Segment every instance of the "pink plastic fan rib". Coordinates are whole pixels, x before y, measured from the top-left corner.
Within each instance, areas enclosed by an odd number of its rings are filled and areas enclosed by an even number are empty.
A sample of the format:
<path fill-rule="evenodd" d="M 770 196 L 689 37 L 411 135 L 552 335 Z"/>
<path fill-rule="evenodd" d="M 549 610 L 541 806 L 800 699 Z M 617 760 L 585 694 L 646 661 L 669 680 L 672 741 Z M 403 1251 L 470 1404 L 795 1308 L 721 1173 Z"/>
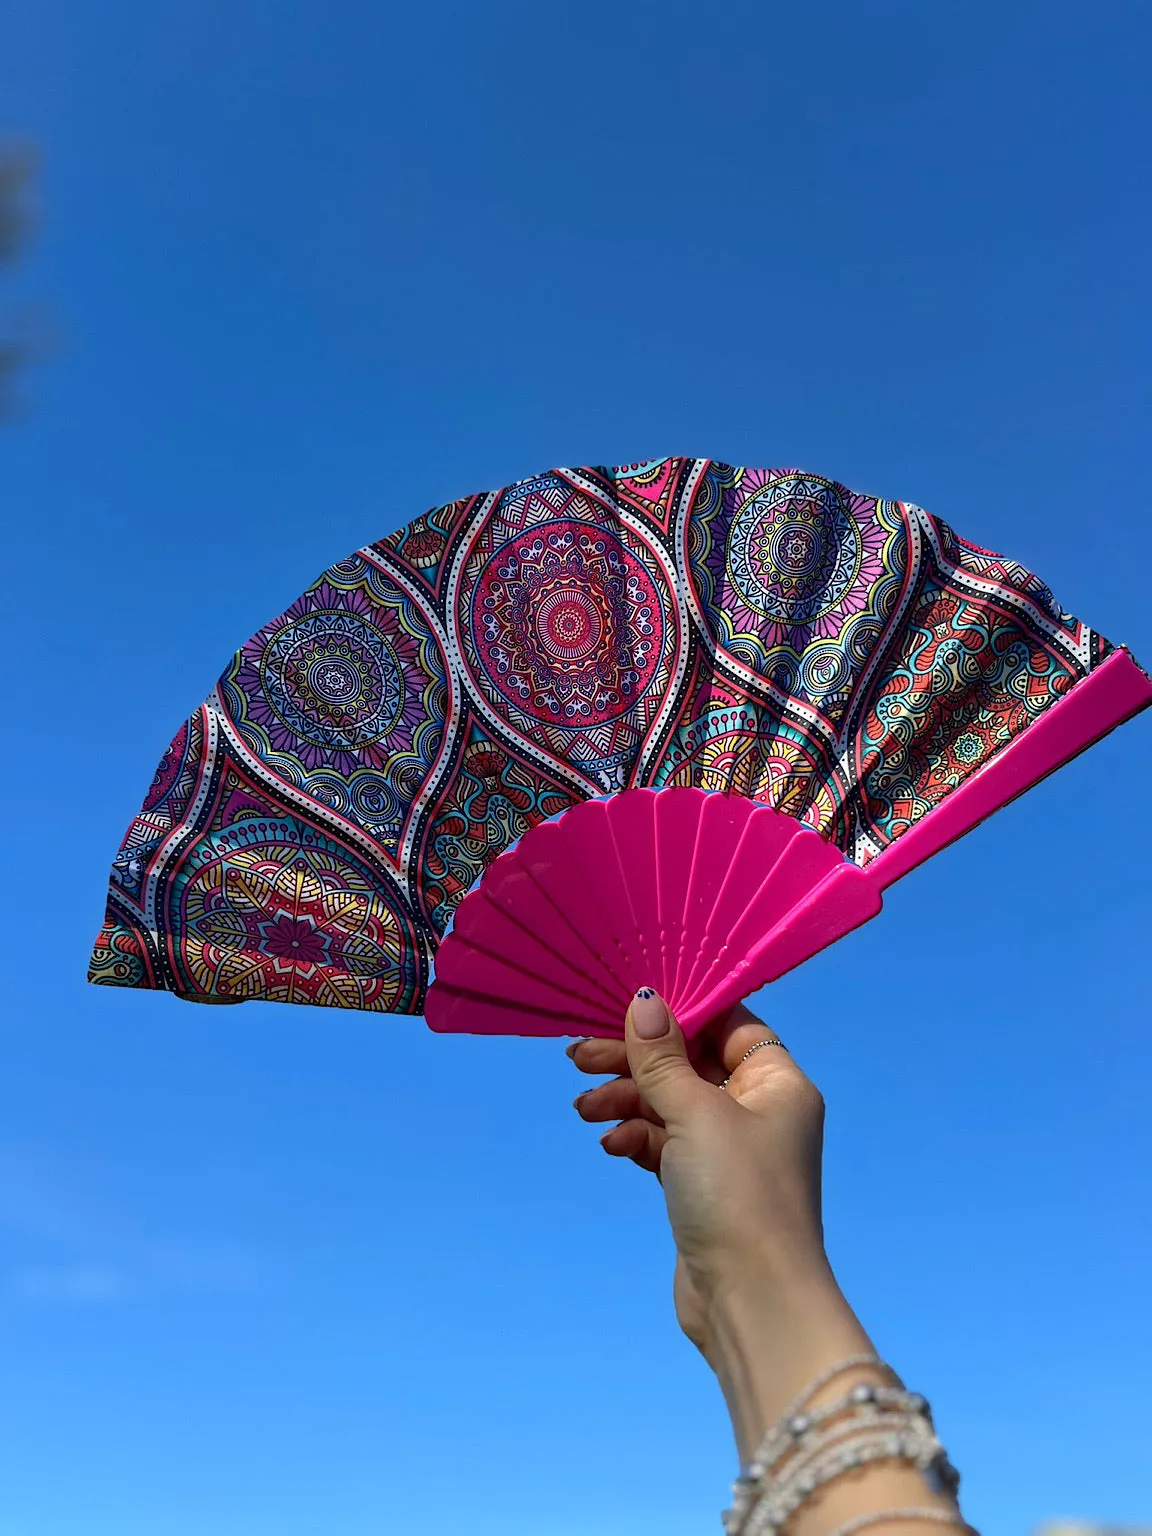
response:
<path fill-rule="evenodd" d="M 469 1018 L 473 1029 L 523 1033 L 572 1032 L 569 1020 L 588 1032 L 620 1036 L 628 1000 L 639 985 L 652 984 L 665 996 L 688 1033 L 711 1019 L 719 997 L 740 997 L 871 915 L 880 902 L 869 886 L 869 902 L 833 900 L 835 876 L 847 867 L 840 851 L 790 817 L 741 796 L 685 788 L 631 790 L 606 801 L 588 801 L 531 830 L 494 864 L 462 904 L 439 950 L 426 1018 L 433 1029 L 457 1029 Z"/>

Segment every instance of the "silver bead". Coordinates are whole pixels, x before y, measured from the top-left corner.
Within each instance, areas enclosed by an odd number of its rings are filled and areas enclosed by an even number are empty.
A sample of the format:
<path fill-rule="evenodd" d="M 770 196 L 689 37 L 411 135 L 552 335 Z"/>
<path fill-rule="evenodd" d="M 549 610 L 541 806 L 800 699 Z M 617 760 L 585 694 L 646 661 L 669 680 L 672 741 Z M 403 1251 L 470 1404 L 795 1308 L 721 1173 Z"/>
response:
<path fill-rule="evenodd" d="M 958 1491 L 960 1479 L 959 1473 L 949 1460 L 946 1453 L 941 1448 L 925 1471 L 925 1478 L 932 1492 L 954 1494 Z"/>
<path fill-rule="evenodd" d="M 929 1410 L 929 1404 L 925 1397 L 918 1393 L 912 1393 L 908 1400 L 908 1405 L 912 1412 L 924 1414 Z"/>
<path fill-rule="evenodd" d="M 853 1403 L 863 1404 L 876 1400 L 876 1387 L 870 1383 L 860 1383 L 853 1387 L 848 1395 Z"/>
<path fill-rule="evenodd" d="M 805 1414 L 797 1414 L 788 1420 L 787 1427 L 791 1434 L 798 1436 L 802 1434 L 811 1427 L 811 1419 L 809 1415 Z"/>

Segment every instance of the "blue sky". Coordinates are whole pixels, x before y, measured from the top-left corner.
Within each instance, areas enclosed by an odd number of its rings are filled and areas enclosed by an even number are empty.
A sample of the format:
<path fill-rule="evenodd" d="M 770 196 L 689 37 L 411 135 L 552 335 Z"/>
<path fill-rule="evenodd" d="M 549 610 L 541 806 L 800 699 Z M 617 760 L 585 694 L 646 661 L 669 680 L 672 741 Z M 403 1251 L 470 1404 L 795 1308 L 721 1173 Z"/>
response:
<path fill-rule="evenodd" d="M 217 1011 L 84 983 L 110 858 L 166 743 L 238 646 L 333 561 L 433 505 L 553 466 L 683 454 L 808 467 L 868 492 L 920 502 L 968 537 L 1038 569 L 1065 606 L 1152 664 L 1147 503 L 1149 10 L 1136 2 L 839 0 L 820 6 L 583 0 L 398 6 L 259 0 L 9 0 L 0 87 L 4 127 L 42 144 L 41 233 L 6 292 L 50 317 L 56 353 L 23 380 L 23 412 L 0 435 L 11 573 L 2 614 L 10 734 L 4 759 L 6 975 L 0 1041 L 0 1532 L 14 1536 L 372 1536 L 408 1529 L 516 1536 L 716 1531 L 736 1459 L 720 1395 L 671 1315 L 671 1246 L 655 1181 L 605 1157 L 568 1105 L 581 1084 L 558 1042 L 437 1037 L 416 1020 L 259 1005 Z M 890 891 L 882 916 L 756 999 L 828 1098 L 827 1231 L 842 1285 L 885 1354 L 930 1398 L 983 1536 L 1014 1536 L 1051 1517 L 1152 1520 L 1146 1479 L 1149 1113 L 1147 801 L 1152 718 L 1133 722 Z"/>

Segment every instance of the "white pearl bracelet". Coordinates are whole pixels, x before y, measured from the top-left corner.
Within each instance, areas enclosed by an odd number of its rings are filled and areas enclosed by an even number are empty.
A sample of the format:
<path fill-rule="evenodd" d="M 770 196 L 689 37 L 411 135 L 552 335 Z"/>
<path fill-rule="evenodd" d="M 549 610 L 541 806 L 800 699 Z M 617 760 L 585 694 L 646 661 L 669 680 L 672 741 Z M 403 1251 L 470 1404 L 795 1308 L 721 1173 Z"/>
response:
<path fill-rule="evenodd" d="M 859 1383 L 844 1396 L 804 1413 L 794 1414 L 784 1422 L 785 1436 L 777 1438 L 767 1453 L 762 1449 L 754 1465 L 765 1472 L 772 1470 L 778 1462 L 797 1449 L 803 1435 L 806 1448 L 821 1443 L 821 1437 L 810 1438 L 830 1420 L 834 1420 L 847 1409 L 859 1408 L 864 1421 L 870 1422 L 882 1417 L 885 1410 L 889 1410 L 889 1419 L 923 1418 L 931 1428 L 930 1406 L 919 1393 L 909 1393 L 903 1388 L 878 1386 L 871 1383 Z M 841 1424 L 823 1432 L 823 1439 L 842 1431 L 845 1426 Z"/>
<path fill-rule="evenodd" d="M 866 1365 L 888 1369 L 876 1354 L 864 1353 L 848 1357 L 827 1368 L 799 1394 L 784 1411 L 775 1425 L 768 1430 L 759 1449 L 733 1485 L 733 1503 L 731 1508 L 723 1513 L 722 1518 L 728 1536 L 739 1536 L 745 1518 L 760 1491 L 764 1474 L 774 1462 L 779 1450 L 789 1446 L 793 1432 L 789 1426 L 811 1397 L 826 1384 L 849 1369 Z"/>
<path fill-rule="evenodd" d="M 816 1490 L 851 1470 L 878 1459 L 906 1459 L 923 1470 L 941 1455 L 942 1449 L 930 1430 L 915 1418 L 905 1414 L 890 1415 L 878 1422 L 875 1413 L 862 1423 L 841 1423 L 793 1464 L 778 1484 L 765 1489 L 742 1530 L 742 1536 L 774 1536 Z"/>
<path fill-rule="evenodd" d="M 847 1370 L 868 1364 L 899 1377 L 874 1354 L 859 1354 L 837 1362 L 804 1389 L 769 1430 L 755 1455 L 733 1486 L 733 1507 L 721 1515 L 728 1536 L 777 1536 L 784 1524 L 817 1489 L 856 1467 L 873 1460 L 899 1458 L 913 1463 L 929 1479 L 932 1490 L 956 1496 L 960 1479 L 935 1434 L 929 1404 L 918 1392 L 860 1382 L 842 1397 L 805 1412 L 805 1405 L 818 1390 Z M 929 1518 L 959 1527 L 978 1536 L 957 1512 L 909 1509 L 862 1515 L 832 1535 L 844 1536 L 882 1518 Z"/>

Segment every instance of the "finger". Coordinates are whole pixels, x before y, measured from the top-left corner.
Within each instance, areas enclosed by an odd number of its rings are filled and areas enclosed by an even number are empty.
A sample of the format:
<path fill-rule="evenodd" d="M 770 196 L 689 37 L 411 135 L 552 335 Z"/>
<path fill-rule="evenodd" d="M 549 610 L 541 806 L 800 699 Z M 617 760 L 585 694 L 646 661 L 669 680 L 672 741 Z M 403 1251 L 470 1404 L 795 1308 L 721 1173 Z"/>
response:
<path fill-rule="evenodd" d="M 623 1041 L 596 1037 L 579 1041 L 567 1048 L 566 1053 L 580 1071 L 593 1075 L 614 1074 L 628 1074 L 626 1047 Z"/>
<path fill-rule="evenodd" d="M 664 1122 L 641 1097 L 634 1081 L 629 1077 L 620 1077 L 611 1082 L 589 1090 L 577 1097 L 573 1104 L 581 1118 L 591 1122 L 642 1118 L 662 1127 Z"/>
<path fill-rule="evenodd" d="M 778 1041 L 780 1037 L 775 1030 L 758 1018 L 744 1005 L 740 1004 L 710 1032 L 713 1049 L 726 1074 L 732 1074 L 742 1065 L 749 1066 L 755 1062 L 757 1072 L 800 1071 L 787 1049 L 760 1049 L 744 1064 L 743 1059 L 750 1048 L 762 1041 Z M 766 1067 L 760 1058 L 772 1058 Z"/>
<path fill-rule="evenodd" d="M 721 1020 L 688 1042 L 689 1057 L 699 1076 L 716 1086 L 725 1080 L 734 1070 L 749 1047 L 760 1039 L 777 1038 L 775 1032 L 741 1003 Z M 590 1075 L 630 1075 L 624 1041 L 598 1037 L 575 1041 L 566 1048 L 566 1053 L 580 1071 Z M 766 1050 L 757 1053 L 751 1060 L 776 1053 Z M 786 1052 L 779 1052 L 780 1056 L 790 1060 Z"/>
<path fill-rule="evenodd" d="M 636 991 L 625 1016 L 625 1040 L 630 1071 L 644 1099 L 673 1127 L 686 1123 L 703 1110 L 708 1101 L 702 1082 L 689 1056 L 687 1040 L 666 1001 L 652 986 L 644 985 Z"/>
<path fill-rule="evenodd" d="M 594 1075 L 611 1073 L 626 1074 L 628 1070 L 626 1045 L 624 1041 L 611 1038 L 592 1037 L 574 1041 L 566 1047 L 565 1053 L 579 1069 Z M 712 1030 L 705 1031 L 688 1042 L 688 1054 L 695 1064 L 706 1060 L 718 1062 L 715 1049 L 715 1039 L 720 1026 L 713 1026 Z"/>
<path fill-rule="evenodd" d="M 568 1046 L 565 1053 L 579 1070 L 590 1075 L 630 1075 L 625 1043 L 613 1039 L 595 1037 L 576 1041 Z M 699 1075 L 711 1083 L 718 1084 L 730 1073 L 717 1052 L 716 1039 L 711 1031 L 700 1035 L 688 1042 L 689 1057 Z"/>
<path fill-rule="evenodd" d="M 690 1045 L 690 1058 L 699 1076 L 711 1083 L 717 1085 L 725 1079 L 729 1074 L 710 1039 L 706 1037 L 697 1037 Z"/>
<path fill-rule="evenodd" d="M 660 1161 L 663 1148 L 667 1140 L 667 1131 L 644 1120 L 630 1119 L 613 1128 L 601 1138 L 601 1145 L 609 1155 L 629 1158 L 646 1170 L 659 1176 Z"/>

